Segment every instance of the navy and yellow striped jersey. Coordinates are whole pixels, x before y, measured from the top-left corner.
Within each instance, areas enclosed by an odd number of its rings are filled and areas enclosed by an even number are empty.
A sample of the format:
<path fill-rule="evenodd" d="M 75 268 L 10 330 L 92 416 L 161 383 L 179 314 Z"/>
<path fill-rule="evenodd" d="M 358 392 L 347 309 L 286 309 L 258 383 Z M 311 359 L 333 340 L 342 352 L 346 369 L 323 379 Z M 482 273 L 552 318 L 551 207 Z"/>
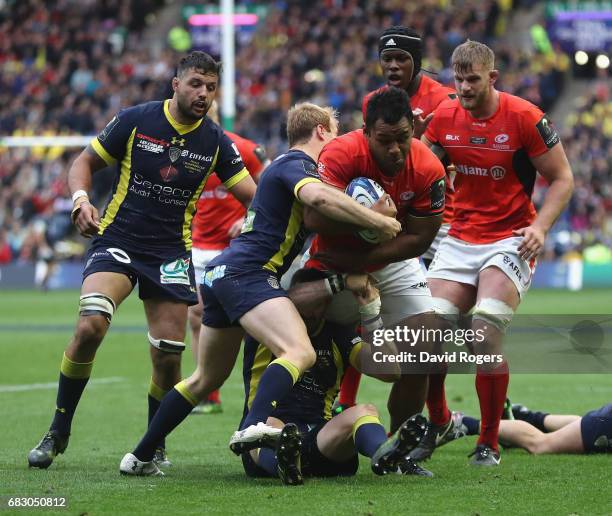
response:
<path fill-rule="evenodd" d="M 297 197 L 299 189 L 304 185 L 311 182 L 320 182 L 315 162 L 302 151 L 292 150 L 275 159 L 261 175 L 253 202 L 247 213 L 241 234 L 231 241 L 230 246 L 219 256 L 210 262 L 209 266 L 223 264 L 245 269 L 265 269 L 280 277 L 289 267 L 302 248 L 308 233 L 303 224 L 303 206 Z"/>
<path fill-rule="evenodd" d="M 285 398 L 279 402 L 271 415 L 285 422 L 316 422 L 330 419 L 332 406 L 337 394 L 345 371 L 349 364 L 354 365 L 363 342 L 351 328 L 326 321 L 323 321 L 319 330 L 314 334 L 310 338 L 317 357 L 314 366 L 305 372 Z M 243 374 L 245 393 L 244 415 L 246 416 L 256 393 L 260 379 L 269 363 L 276 358 L 266 347 L 248 335 L 245 338 L 243 365 Z"/>
<path fill-rule="evenodd" d="M 160 249 L 170 247 L 191 249 L 191 223 L 198 199 L 210 174 L 215 171 L 226 187 L 230 188 L 248 175 L 237 149 L 221 128 L 206 117 L 191 125 L 179 124 L 169 113 L 169 100 L 142 104 L 121 111 L 90 144 L 94 151 L 109 165 L 116 165 L 117 172 L 111 198 L 102 217 L 98 235 L 111 238 L 129 247 Z"/>

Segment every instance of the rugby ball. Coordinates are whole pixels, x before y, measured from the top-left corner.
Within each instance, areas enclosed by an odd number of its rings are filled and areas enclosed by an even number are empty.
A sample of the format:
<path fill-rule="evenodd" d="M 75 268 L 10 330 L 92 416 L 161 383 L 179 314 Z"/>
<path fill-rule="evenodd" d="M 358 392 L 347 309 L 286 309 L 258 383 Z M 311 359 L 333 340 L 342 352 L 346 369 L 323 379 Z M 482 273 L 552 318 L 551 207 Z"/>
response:
<path fill-rule="evenodd" d="M 362 205 L 369 208 L 381 198 L 386 193 L 381 185 L 371 179 L 363 177 L 359 177 L 352 180 L 345 189 L 345 193 Z M 366 229 L 358 232 L 359 236 L 368 243 L 379 243 L 379 238 L 378 233 L 374 230 Z"/>

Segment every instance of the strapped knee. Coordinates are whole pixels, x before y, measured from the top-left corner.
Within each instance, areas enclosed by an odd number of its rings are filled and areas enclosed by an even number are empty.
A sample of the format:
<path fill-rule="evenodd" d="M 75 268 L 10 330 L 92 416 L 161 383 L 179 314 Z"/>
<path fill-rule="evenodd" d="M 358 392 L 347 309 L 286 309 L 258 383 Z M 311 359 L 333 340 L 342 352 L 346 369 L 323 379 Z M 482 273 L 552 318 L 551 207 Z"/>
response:
<path fill-rule="evenodd" d="M 500 332 L 504 333 L 512 320 L 514 314 L 514 310 L 504 302 L 493 298 L 484 298 L 479 300 L 472 312 L 472 319 L 479 319 L 496 327 Z"/>
<path fill-rule="evenodd" d="M 459 321 L 460 311 L 458 307 L 451 302 L 444 298 L 438 297 L 433 297 L 432 299 L 434 312 L 449 322 L 454 326 L 457 326 Z"/>
<path fill-rule="evenodd" d="M 80 296 L 79 309 L 79 314 L 82 316 L 99 315 L 103 315 L 110 325 L 116 307 L 114 301 L 109 297 L 103 294 L 94 292 Z"/>
<path fill-rule="evenodd" d="M 156 339 L 152 337 L 150 333 L 148 333 L 148 339 L 151 345 L 159 350 L 167 353 L 178 354 L 182 353 L 185 349 L 186 346 L 184 342 L 170 340 L 168 339 Z"/>

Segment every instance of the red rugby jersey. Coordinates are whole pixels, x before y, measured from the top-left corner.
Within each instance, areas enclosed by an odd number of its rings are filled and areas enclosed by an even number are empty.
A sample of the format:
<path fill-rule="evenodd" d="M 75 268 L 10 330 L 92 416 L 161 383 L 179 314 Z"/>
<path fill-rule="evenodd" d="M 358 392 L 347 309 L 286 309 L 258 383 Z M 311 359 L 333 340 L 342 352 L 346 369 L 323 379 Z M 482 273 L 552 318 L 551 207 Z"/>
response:
<path fill-rule="evenodd" d="M 454 205 L 455 213 L 449 235 L 468 242 L 480 244 L 493 242 L 512 236 L 512 230 L 531 225 L 536 214 L 531 198 L 536 176 L 536 170 L 529 158 L 542 155 L 559 142 L 559 136 L 542 111 L 529 102 L 506 93 L 499 92 L 499 109 L 489 119 L 476 119 L 466 110 L 461 107 L 458 99 L 446 101 L 439 106 L 433 119 L 426 130 L 425 136 L 431 142 L 442 146 L 457 169 L 454 181 Z"/>
<path fill-rule="evenodd" d="M 244 216 L 246 210 L 240 202 L 236 200 L 218 178 L 216 174 L 211 174 L 197 204 L 197 210 L 192 223 L 192 236 L 193 246 L 202 249 L 221 250 L 226 248 L 230 242 L 228 232 L 233 223 Z M 245 167 L 254 178 L 262 171 L 265 160 L 265 152 L 261 146 L 232 132 L 224 131 L 227 136 L 234 142 L 243 160 Z"/>
<path fill-rule="evenodd" d="M 456 96 L 456 91 L 443 85 L 426 75 L 421 75 L 421 80 L 418 89 L 410 98 L 411 107 L 414 114 L 425 117 L 436 110 L 439 104 Z M 453 191 L 451 183 L 447 182 L 445 205 L 445 210 L 443 219 L 443 223 L 451 224 L 453 216 L 453 208 L 452 197 Z M 367 94 L 364 98 L 362 104 L 362 114 L 365 121 L 367 104 L 372 95 L 380 91 L 387 89 L 387 85 Z"/>
<path fill-rule="evenodd" d="M 395 203 L 398 211 L 397 218 L 400 222 L 404 221 L 407 214 L 422 216 L 438 215 L 444 212 L 444 184 L 445 174 L 444 167 L 431 151 L 418 140 L 412 139 L 410 152 L 403 170 L 393 178 L 385 176 L 375 163 L 369 151 L 366 138 L 362 130 L 356 130 L 339 137 L 327 144 L 319 157 L 318 169 L 321 180 L 343 191 L 351 180 L 358 177 L 366 177 L 377 181 L 391 197 Z M 327 236 L 317 235 L 312 242 L 311 255 L 330 248 L 353 249 L 366 249 L 372 246 L 355 236 Z M 311 258 L 309 266 L 325 269 L 325 265 Z M 369 268 L 370 271 L 379 269 L 388 264 L 381 264 Z"/>

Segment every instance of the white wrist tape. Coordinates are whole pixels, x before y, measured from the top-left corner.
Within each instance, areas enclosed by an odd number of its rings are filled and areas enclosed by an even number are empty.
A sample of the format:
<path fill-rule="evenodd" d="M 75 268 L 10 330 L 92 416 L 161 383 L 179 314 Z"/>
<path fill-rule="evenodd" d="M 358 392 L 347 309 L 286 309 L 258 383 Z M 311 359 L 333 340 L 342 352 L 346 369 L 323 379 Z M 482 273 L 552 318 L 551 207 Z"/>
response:
<path fill-rule="evenodd" d="M 376 317 L 380 314 L 381 305 L 381 301 L 380 297 L 378 297 L 372 301 L 368 304 L 359 306 L 359 312 L 363 319 L 367 321 Z"/>
<path fill-rule="evenodd" d="M 78 190 L 72 194 L 72 201 L 73 203 L 78 199 L 82 197 L 86 197 L 88 200 L 88 193 L 84 190 Z"/>

